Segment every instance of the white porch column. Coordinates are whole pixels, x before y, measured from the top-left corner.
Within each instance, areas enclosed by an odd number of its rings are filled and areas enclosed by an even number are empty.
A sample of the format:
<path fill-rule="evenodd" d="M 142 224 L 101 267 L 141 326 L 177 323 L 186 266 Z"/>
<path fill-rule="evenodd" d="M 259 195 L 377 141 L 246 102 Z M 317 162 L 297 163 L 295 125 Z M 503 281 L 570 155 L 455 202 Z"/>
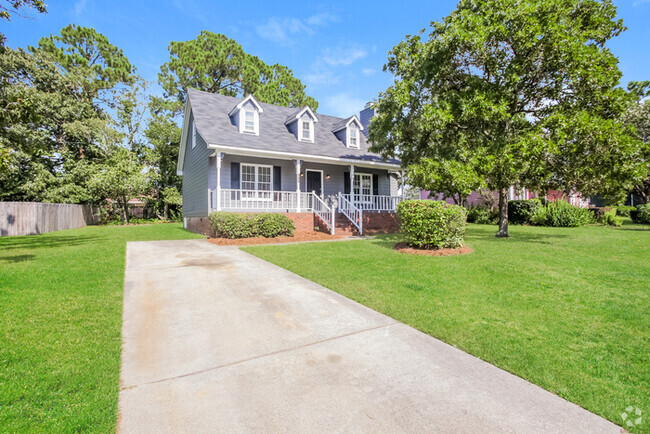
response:
<path fill-rule="evenodd" d="M 217 152 L 215 160 L 216 160 L 216 207 L 217 211 L 221 211 L 221 171 L 223 156 L 224 154 L 221 152 Z"/>
<path fill-rule="evenodd" d="M 297 206 L 296 212 L 300 213 L 301 211 L 301 202 L 300 198 L 301 194 L 300 187 L 300 182 L 301 164 L 301 160 L 294 160 L 294 162 L 296 173 L 296 185 L 297 203 L 296 208 Z"/>
<path fill-rule="evenodd" d="M 354 165 L 350 165 L 350 202 L 353 206 L 354 204 L 354 180 L 355 176 L 354 171 Z"/>
<path fill-rule="evenodd" d="M 405 185 L 406 187 L 404 176 L 404 171 L 399 171 L 400 175 L 401 191 L 401 200 L 404 200 L 405 196 Z"/>

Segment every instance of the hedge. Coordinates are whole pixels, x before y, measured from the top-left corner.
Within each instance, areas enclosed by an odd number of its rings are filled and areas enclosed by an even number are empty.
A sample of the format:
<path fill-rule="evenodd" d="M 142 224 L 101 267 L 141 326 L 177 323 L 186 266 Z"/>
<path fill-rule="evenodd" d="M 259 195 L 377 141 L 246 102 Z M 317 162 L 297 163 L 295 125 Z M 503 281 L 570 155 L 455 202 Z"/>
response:
<path fill-rule="evenodd" d="M 563 200 L 557 200 L 539 208 L 539 209 L 532 219 L 532 223 L 540 226 L 563 227 L 575 227 L 594 222 L 594 218 L 591 211 L 587 209 L 574 206 Z"/>
<path fill-rule="evenodd" d="M 527 200 L 510 200 L 508 203 L 508 217 L 509 223 L 516 224 L 530 224 L 533 218 L 542 205 L 541 201 L 538 199 L 529 199 Z"/>
<path fill-rule="evenodd" d="M 479 205 L 480 206 L 471 206 L 466 210 L 467 216 L 467 223 L 486 224 L 496 224 L 498 221 L 498 210 L 495 210 L 488 207 Z"/>
<path fill-rule="evenodd" d="M 295 225 L 293 221 L 284 215 L 276 213 L 246 213 L 244 214 L 219 211 L 221 212 L 214 212 L 209 215 L 210 226 L 217 237 L 234 239 L 239 238 L 262 237 L 271 238 L 281 236 L 293 236 L 295 232 Z"/>
<path fill-rule="evenodd" d="M 412 247 L 426 249 L 457 248 L 463 245 L 466 221 L 465 209 L 459 206 L 449 204 L 441 201 L 423 200 L 407 200 L 400 203 L 397 208 L 397 215 L 399 220 L 401 231 L 407 244 Z"/>
<path fill-rule="evenodd" d="M 638 205 L 635 209 L 630 211 L 630 216 L 633 222 L 636 223 L 646 224 L 650 224 L 650 203 L 642 205 Z"/>

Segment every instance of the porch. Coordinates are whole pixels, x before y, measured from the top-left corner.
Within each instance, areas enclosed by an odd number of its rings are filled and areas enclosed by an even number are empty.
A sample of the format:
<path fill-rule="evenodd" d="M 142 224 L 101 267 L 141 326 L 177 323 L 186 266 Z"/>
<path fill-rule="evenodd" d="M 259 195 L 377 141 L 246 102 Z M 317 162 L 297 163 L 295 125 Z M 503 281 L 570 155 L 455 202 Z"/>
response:
<path fill-rule="evenodd" d="M 236 212 L 268 212 L 291 213 L 315 213 L 327 226 L 331 234 L 335 234 L 336 214 L 340 213 L 356 227 L 361 235 L 363 232 L 363 213 L 395 213 L 398 203 L 402 200 L 401 196 L 365 194 L 344 194 L 340 192 L 336 195 L 325 197 L 315 191 L 309 192 L 262 190 L 225 189 L 209 189 L 209 212 L 221 211 Z"/>

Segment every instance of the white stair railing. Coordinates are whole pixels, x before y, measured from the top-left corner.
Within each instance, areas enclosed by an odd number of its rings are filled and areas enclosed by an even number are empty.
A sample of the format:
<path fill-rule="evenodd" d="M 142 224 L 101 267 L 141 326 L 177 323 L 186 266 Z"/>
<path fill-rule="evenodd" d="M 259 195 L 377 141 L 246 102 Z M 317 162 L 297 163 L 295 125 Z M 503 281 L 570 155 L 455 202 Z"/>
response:
<path fill-rule="evenodd" d="M 330 229 L 330 233 L 334 236 L 335 226 L 335 214 L 331 208 L 317 195 L 313 191 L 311 194 L 311 201 L 312 209 Z"/>
<path fill-rule="evenodd" d="M 357 207 L 348 199 L 344 195 L 339 192 L 338 197 L 338 207 L 339 211 L 345 215 L 357 228 L 359 230 L 359 234 L 362 235 L 363 231 L 363 210 Z"/>

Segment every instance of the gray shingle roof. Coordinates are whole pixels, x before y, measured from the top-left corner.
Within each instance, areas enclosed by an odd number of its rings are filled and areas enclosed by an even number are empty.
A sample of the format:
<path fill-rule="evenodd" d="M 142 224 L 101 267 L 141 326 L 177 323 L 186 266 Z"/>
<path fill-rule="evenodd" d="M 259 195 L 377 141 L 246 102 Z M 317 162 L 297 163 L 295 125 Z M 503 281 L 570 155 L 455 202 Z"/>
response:
<path fill-rule="evenodd" d="M 198 131 L 209 144 L 245 148 L 254 150 L 282 152 L 349 159 L 371 162 L 382 162 L 400 165 L 399 160 L 394 159 L 384 160 L 378 155 L 368 151 L 368 143 L 362 134 L 359 149 L 347 148 L 333 133 L 335 125 L 350 120 L 331 116 L 317 114 L 319 122 L 314 124 L 315 142 L 301 142 L 289 131 L 285 122 L 288 117 L 297 113 L 296 108 L 291 108 L 262 103 L 263 111 L 260 115 L 259 135 L 241 134 L 228 114 L 242 99 L 230 97 L 188 88 L 188 96 Z"/>

